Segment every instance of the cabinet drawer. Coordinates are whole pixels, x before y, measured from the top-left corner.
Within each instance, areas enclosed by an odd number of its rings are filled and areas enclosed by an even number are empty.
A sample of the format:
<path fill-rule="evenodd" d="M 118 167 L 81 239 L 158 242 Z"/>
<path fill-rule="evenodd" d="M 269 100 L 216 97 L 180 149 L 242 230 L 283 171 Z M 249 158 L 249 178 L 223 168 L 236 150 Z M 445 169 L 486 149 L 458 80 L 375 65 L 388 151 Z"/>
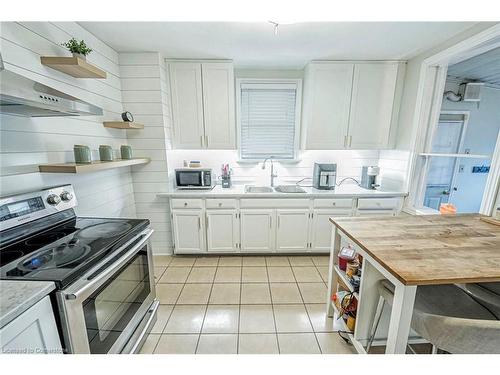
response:
<path fill-rule="evenodd" d="M 207 199 L 206 202 L 206 208 L 222 208 L 220 209 L 229 208 L 237 208 L 237 200 L 235 199 Z"/>
<path fill-rule="evenodd" d="M 352 208 L 353 203 L 352 199 L 315 199 L 314 202 L 314 208 L 341 208 L 343 209 L 348 208 Z"/>
<path fill-rule="evenodd" d="M 177 208 L 175 209 L 181 208 L 192 209 L 196 208 L 199 209 L 203 208 L 203 203 L 202 199 L 172 199 L 172 208 Z"/>
<path fill-rule="evenodd" d="M 293 199 L 288 198 L 274 199 L 262 199 L 256 198 L 254 199 L 250 198 L 248 199 L 241 199 L 240 204 L 240 208 L 308 208 L 310 203 L 309 199 Z"/>
<path fill-rule="evenodd" d="M 359 198 L 358 201 L 358 210 L 394 210 L 398 208 L 400 200 L 399 198 Z"/>

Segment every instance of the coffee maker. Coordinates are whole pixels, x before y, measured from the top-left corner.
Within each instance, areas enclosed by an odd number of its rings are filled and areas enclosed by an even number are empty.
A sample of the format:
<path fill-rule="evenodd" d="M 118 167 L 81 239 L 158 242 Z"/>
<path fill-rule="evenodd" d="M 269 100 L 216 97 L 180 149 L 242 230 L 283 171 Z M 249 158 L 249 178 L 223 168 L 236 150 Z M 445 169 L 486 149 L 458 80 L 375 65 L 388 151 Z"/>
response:
<path fill-rule="evenodd" d="M 313 180 L 313 187 L 317 189 L 326 190 L 331 190 L 335 189 L 336 181 L 336 171 L 338 165 L 334 164 L 314 163 Z"/>
<path fill-rule="evenodd" d="M 362 173 L 360 186 L 366 189 L 374 190 L 375 189 L 381 185 L 377 183 L 377 176 L 378 176 L 380 172 L 380 168 L 377 166 L 363 166 L 362 169 Z"/>

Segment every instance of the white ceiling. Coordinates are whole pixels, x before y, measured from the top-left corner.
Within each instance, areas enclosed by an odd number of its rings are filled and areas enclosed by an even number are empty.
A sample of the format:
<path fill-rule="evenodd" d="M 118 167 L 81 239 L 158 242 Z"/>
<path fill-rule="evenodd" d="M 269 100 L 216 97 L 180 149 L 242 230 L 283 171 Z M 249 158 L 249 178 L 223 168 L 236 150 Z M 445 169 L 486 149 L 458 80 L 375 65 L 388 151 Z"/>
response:
<path fill-rule="evenodd" d="M 453 65 L 449 66 L 448 71 L 449 76 L 465 80 L 470 80 L 493 84 L 493 85 L 500 86 L 500 48 L 496 48 Z"/>
<path fill-rule="evenodd" d="M 468 22 L 337 22 L 297 23 L 280 25 L 278 35 L 274 35 L 273 27 L 270 23 L 218 22 L 79 22 L 82 26 L 119 52 L 146 51 L 159 51 L 167 58 L 181 58 L 232 59 L 239 67 L 275 67 L 302 68 L 308 61 L 324 59 L 348 60 L 407 59 L 446 40 L 475 24 Z"/>

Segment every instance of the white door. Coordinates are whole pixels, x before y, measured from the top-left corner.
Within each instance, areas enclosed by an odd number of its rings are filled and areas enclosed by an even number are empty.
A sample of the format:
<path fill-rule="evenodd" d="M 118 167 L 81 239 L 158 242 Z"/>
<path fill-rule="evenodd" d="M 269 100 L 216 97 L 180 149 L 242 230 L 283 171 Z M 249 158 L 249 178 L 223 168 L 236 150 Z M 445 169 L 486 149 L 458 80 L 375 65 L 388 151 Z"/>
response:
<path fill-rule="evenodd" d="M 238 250 L 239 238 L 239 221 L 237 217 L 237 210 L 206 210 L 207 250 L 210 252 L 235 252 Z"/>
<path fill-rule="evenodd" d="M 18 317 L 0 329 L 0 333 L 1 353 L 6 354 L 62 354 L 62 349 L 49 295 L 41 300 Z"/>
<path fill-rule="evenodd" d="M 304 102 L 303 119 L 306 136 L 305 149 L 344 149 L 348 128 L 352 81 L 354 65 L 347 63 L 314 63 L 307 66 L 304 84 Z"/>
<path fill-rule="evenodd" d="M 194 253 L 205 252 L 204 233 L 205 233 L 203 216 L 201 210 L 175 210 L 172 212 L 173 218 L 174 238 L 175 246 L 175 253 Z"/>
<path fill-rule="evenodd" d="M 235 93 L 234 72 L 232 63 L 202 63 L 203 93 L 205 136 L 206 147 L 210 149 L 236 149 L 235 134 L 236 125 L 235 122 Z"/>
<path fill-rule="evenodd" d="M 270 252 L 274 251 L 274 233 L 275 229 L 274 216 L 274 210 L 270 209 L 245 209 L 240 211 L 241 252 Z"/>
<path fill-rule="evenodd" d="M 277 218 L 276 241 L 276 250 L 283 252 L 302 251 L 300 252 L 308 251 L 308 238 L 310 218 L 309 209 L 278 209 L 276 213 Z"/>
<path fill-rule="evenodd" d="M 349 125 L 349 136 L 348 147 L 355 149 L 371 149 L 388 147 L 393 114 L 398 68 L 398 63 L 379 63 L 377 64 L 356 64 L 354 70 L 353 86 Z"/>
<path fill-rule="evenodd" d="M 202 76 L 200 63 L 179 63 L 169 63 L 171 91 L 171 97 L 175 147 L 179 149 L 198 149 L 205 148 L 202 92 Z"/>
<path fill-rule="evenodd" d="M 329 220 L 330 217 L 348 216 L 352 216 L 352 210 L 334 210 L 324 209 L 326 210 L 315 209 L 313 215 L 311 229 L 311 236 L 310 238 L 312 251 L 317 252 L 329 252 L 331 244 L 331 235 L 333 224 Z"/>

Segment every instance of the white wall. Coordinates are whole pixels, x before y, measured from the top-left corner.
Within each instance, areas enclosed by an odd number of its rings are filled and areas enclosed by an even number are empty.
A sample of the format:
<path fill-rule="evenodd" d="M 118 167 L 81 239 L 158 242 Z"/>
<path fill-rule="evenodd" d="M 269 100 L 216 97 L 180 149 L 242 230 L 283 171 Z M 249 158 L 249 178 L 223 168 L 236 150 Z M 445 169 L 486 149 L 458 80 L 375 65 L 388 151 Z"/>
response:
<path fill-rule="evenodd" d="M 296 163 L 285 163 L 275 162 L 275 171 L 278 175 L 275 183 L 294 183 L 303 178 L 312 177 L 314 162 L 325 163 L 337 163 L 337 182 L 344 178 L 349 177 L 360 179 L 362 166 L 373 165 L 378 165 L 379 159 L 379 150 L 369 151 L 340 150 L 336 151 L 317 150 L 300 152 L 300 161 Z M 220 175 L 221 163 L 229 163 L 233 173 L 233 182 L 238 183 L 248 183 L 269 185 L 270 177 L 269 164 L 264 171 L 261 167 L 262 163 L 238 163 L 238 152 L 227 150 L 172 150 L 167 152 L 168 167 L 171 179 L 170 184 L 173 184 L 174 169 L 183 167 L 183 160 L 201 160 L 203 167 L 212 168 L 216 175 Z M 312 180 L 304 180 L 303 185 L 311 185 Z M 346 181 L 345 183 L 353 183 L 353 181 Z"/>
<path fill-rule="evenodd" d="M 442 110 L 470 111 L 470 116 L 467 129 L 465 134 L 462 152 L 466 149 L 470 150 L 470 154 L 475 154 L 492 155 L 494 151 L 498 134 L 500 127 L 500 89 L 496 89 L 483 87 L 479 107 L 476 103 L 466 102 L 452 102 L 443 98 L 442 106 Z M 460 159 L 458 163 L 464 166 L 464 171 L 457 174 L 455 185 L 459 188 L 452 196 L 451 202 L 457 206 L 457 211 L 461 213 L 470 213 L 479 212 L 486 182 L 488 174 L 484 173 L 472 173 L 472 166 L 490 165 L 492 159 Z M 458 91 L 458 83 L 454 82 L 447 82 L 445 90 Z"/>
<path fill-rule="evenodd" d="M 171 148 L 171 132 L 170 101 L 168 91 L 168 81 L 164 59 L 156 52 L 149 53 L 122 53 L 119 56 L 122 88 L 123 108 L 133 113 L 135 121 L 144 124 L 144 129 L 138 130 L 130 130 L 128 134 L 129 143 L 132 147 L 135 156 L 148 157 L 152 160 L 149 164 L 132 167 L 133 183 L 137 213 L 137 217 L 148 218 L 154 231 L 152 239 L 153 252 L 157 254 L 172 253 L 172 248 L 170 218 L 168 201 L 164 198 L 157 198 L 156 194 L 165 191 L 167 187 L 168 175 L 166 150 Z"/>
<path fill-rule="evenodd" d="M 79 203 L 77 210 L 78 215 L 117 217 L 122 216 L 135 217 L 135 208 L 131 173 L 129 167 L 80 175 L 39 173 L 38 165 L 44 163 L 70 162 L 74 160 L 72 150 L 74 144 L 88 144 L 93 151 L 94 157 L 98 158 L 98 148 L 100 144 L 109 144 L 117 151 L 121 144 L 127 143 L 127 136 L 124 130 L 103 128 L 102 120 L 117 120 L 122 112 L 121 93 L 121 84 L 119 75 L 118 56 L 116 52 L 75 23 L 49 22 L 1 22 L 0 48 L 6 68 L 50 86 L 103 108 L 105 115 L 97 117 L 64 118 L 27 118 L 4 115 L 0 115 L 0 145 L 1 151 L 0 180 L 0 195 L 7 195 L 57 185 L 70 183 L 74 185 Z M 70 55 L 60 44 L 72 37 L 85 40 L 94 50 L 87 59 L 107 72 L 106 80 L 88 79 L 77 79 L 42 65 L 39 57 L 43 55 Z"/>

